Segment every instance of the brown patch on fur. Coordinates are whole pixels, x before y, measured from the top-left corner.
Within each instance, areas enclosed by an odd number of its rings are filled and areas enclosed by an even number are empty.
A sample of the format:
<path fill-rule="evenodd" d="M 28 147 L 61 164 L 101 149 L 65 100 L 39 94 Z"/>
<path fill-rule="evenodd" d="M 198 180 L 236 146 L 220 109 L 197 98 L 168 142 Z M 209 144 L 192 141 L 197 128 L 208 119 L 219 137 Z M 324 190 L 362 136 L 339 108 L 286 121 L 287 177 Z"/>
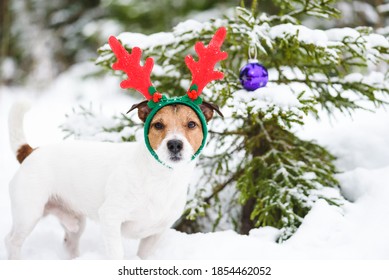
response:
<path fill-rule="evenodd" d="M 30 145 L 26 144 L 24 144 L 18 149 L 17 154 L 16 156 L 19 163 L 22 163 L 34 150 Z"/>
<path fill-rule="evenodd" d="M 196 113 L 189 107 L 184 105 L 171 105 L 162 108 L 156 113 L 151 122 L 148 137 L 149 137 L 150 145 L 155 151 L 169 132 L 181 132 L 188 141 L 192 147 L 195 153 L 200 147 L 203 139 L 202 125 L 200 120 Z M 159 122 L 163 125 L 163 129 L 156 129 L 155 124 Z M 193 128 L 189 128 L 188 125 L 189 122 L 193 122 L 197 125 Z"/>

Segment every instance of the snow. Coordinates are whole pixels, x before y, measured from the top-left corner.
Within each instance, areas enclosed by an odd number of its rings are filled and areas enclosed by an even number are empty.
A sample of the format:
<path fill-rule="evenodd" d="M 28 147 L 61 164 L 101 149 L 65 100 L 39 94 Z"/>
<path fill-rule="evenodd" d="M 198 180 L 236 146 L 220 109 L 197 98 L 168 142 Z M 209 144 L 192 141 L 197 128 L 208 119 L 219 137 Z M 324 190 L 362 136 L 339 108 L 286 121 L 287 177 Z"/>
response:
<path fill-rule="evenodd" d="M 124 31 L 123 30 L 122 28 L 118 23 L 113 20 L 105 19 L 101 19 L 103 20 L 99 20 L 88 22 L 86 23 L 82 29 L 82 32 L 85 37 L 96 36 L 98 36 L 100 42 L 105 42 L 107 37 L 108 38 L 110 37 L 109 36 L 118 34 Z"/>
<path fill-rule="evenodd" d="M 3 79 L 6 80 L 11 79 L 15 74 L 16 70 L 16 66 L 15 62 L 12 58 L 8 57 L 6 57 L 2 62 L 0 65 L 0 72 L 2 76 Z"/>
<path fill-rule="evenodd" d="M 174 42 L 174 37 L 172 33 L 162 32 L 156 33 L 149 35 L 145 35 L 141 33 L 123 32 L 116 36 L 122 43 L 124 45 L 130 48 L 134 47 L 138 47 L 142 49 L 151 48 L 154 46 L 169 44 Z M 110 50 L 109 44 L 105 44 L 104 46 L 99 49 L 103 50 Z M 116 34 L 110 34 L 115 35 Z"/>
<path fill-rule="evenodd" d="M 328 60 L 334 63 L 338 62 L 340 53 L 339 50 L 343 48 L 349 48 L 355 52 L 364 54 L 367 58 L 367 60 L 376 64 L 381 60 L 387 59 L 387 55 L 380 53 L 378 49 L 381 48 L 389 48 L 389 41 L 383 35 L 377 34 L 368 34 L 372 31 L 368 28 L 353 29 L 348 27 L 342 28 L 334 28 L 326 30 L 312 29 L 302 25 L 296 25 L 289 23 L 276 25 L 270 28 L 265 24 L 257 26 L 252 29 L 256 32 L 249 31 L 247 32 L 254 42 L 258 42 L 260 38 L 264 38 L 267 44 L 271 49 L 276 40 L 284 40 L 289 37 L 295 37 L 301 44 L 310 44 L 321 48 L 325 55 L 324 60 Z M 260 44 L 257 44 L 258 49 L 262 52 L 266 52 Z"/>
<path fill-rule="evenodd" d="M 273 27 L 270 31 L 270 38 L 282 38 L 288 35 L 294 35 L 298 34 L 298 40 L 303 42 L 307 44 L 322 44 L 328 41 L 328 39 L 325 32 L 321 30 L 312 30 L 304 26 L 300 25 L 294 25 L 290 23 L 285 24 L 281 24 Z"/>
<path fill-rule="evenodd" d="M 350 38 L 354 40 L 358 38 L 360 35 L 360 33 L 354 29 L 352 28 L 346 27 L 344 28 L 333 28 L 325 31 L 326 34 L 329 40 L 336 41 L 342 41 L 346 38 Z"/>
<path fill-rule="evenodd" d="M 244 102 L 255 111 L 259 110 L 264 111 L 271 105 L 276 105 L 277 107 L 284 108 L 298 107 L 302 105 L 297 98 L 293 93 L 289 87 L 285 85 L 270 85 L 266 87 L 258 89 L 254 91 L 239 90 L 234 93 L 234 98 L 231 102 L 235 104 L 239 104 L 240 102 Z"/>
<path fill-rule="evenodd" d="M 124 44 L 130 47 L 138 46 L 139 48 L 143 49 L 150 48 L 154 46 L 170 44 L 174 41 L 174 37 L 171 33 L 163 32 L 155 33 L 147 36 L 140 33 L 134 33 L 127 32 L 120 34 L 118 37 L 123 43 Z"/>
<path fill-rule="evenodd" d="M 383 4 L 378 6 L 377 7 L 378 12 L 383 13 L 389 12 L 389 3 L 385 3 L 387 4 Z"/>
<path fill-rule="evenodd" d="M 183 34 L 189 32 L 200 32 L 203 28 L 203 26 L 204 24 L 196 20 L 192 19 L 189 19 L 180 23 L 174 27 L 174 32 L 176 32 L 180 34 Z"/>
<path fill-rule="evenodd" d="M 383 36 L 379 34 L 371 34 L 367 36 L 367 41 L 370 47 L 373 48 L 381 47 L 384 48 L 389 48 L 389 43 L 387 39 Z"/>
<path fill-rule="evenodd" d="M 358 111 L 353 118 L 338 114 L 335 120 L 330 120 L 322 113 L 321 122 L 311 118 L 306 119 L 306 125 L 298 131 L 299 136 L 305 139 L 315 139 L 338 157 L 336 164 L 342 173 L 336 175 L 341 183 L 342 192 L 350 202 L 339 208 L 329 205 L 326 201 L 319 199 L 305 218 L 301 226 L 292 238 L 281 244 L 275 243 L 280 231 L 270 226 L 252 230 L 247 237 L 230 230 L 210 233 L 184 234 L 171 229 L 166 233 L 161 244 L 153 258 L 158 259 L 370 259 L 389 259 L 389 205 L 387 201 L 389 194 L 389 113 L 382 109 L 374 112 Z M 120 81 L 117 77 L 96 77 L 82 78 L 96 70 L 92 63 L 83 63 L 75 66 L 57 78 L 43 91 L 28 87 L 14 88 L 1 86 L 0 94 L 0 241 L 4 238 L 11 226 L 11 216 L 7 185 L 18 167 L 8 143 L 7 116 L 11 104 L 21 98 L 32 98 L 33 104 L 32 110 L 27 115 L 25 128 L 29 142 L 34 146 L 40 146 L 50 142 L 61 141 L 65 134 L 57 127 L 65 121 L 64 116 L 80 106 L 88 107 L 93 102 L 94 112 L 99 115 L 100 121 L 108 126 L 113 122 L 108 116 L 125 112 L 136 101 L 133 97 L 125 94 L 118 86 Z M 54 217 L 49 217 L 40 222 L 23 247 L 23 257 L 27 259 L 64 259 L 65 255 L 61 244 L 63 236 L 62 228 Z M 236 92 L 234 102 L 250 97 L 259 107 L 272 102 L 282 106 L 291 107 L 299 105 L 292 92 L 271 84 L 261 92 Z M 99 225 L 89 221 L 85 232 L 81 240 L 81 259 L 106 259 Z M 136 259 L 137 240 L 125 240 L 126 258 Z M 0 242 L 0 259 L 6 259 L 4 244 Z M 347 77 L 351 79 L 367 78 L 359 75 Z M 372 76 L 379 80 L 381 76 L 377 73 Z"/>
<path fill-rule="evenodd" d="M 116 36 L 122 43 L 124 45 L 129 48 L 138 47 L 142 49 L 151 49 L 158 46 L 162 46 L 175 43 L 177 42 L 177 38 L 179 35 L 181 39 L 188 40 L 192 39 L 194 34 L 198 33 L 203 30 L 208 28 L 209 29 L 214 28 L 208 23 L 202 23 L 196 20 L 189 19 L 181 23 L 174 27 L 173 32 L 164 32 L 154 33 L 150 35 L 145 35 L 141 33 L 125 32 L 121 33 Z M 109 44 L 106 44 L 99 49 L 103 51 L 106 50 L 110 50 Z M 215 22 L 216 25 L 223 26 L 224 21 L 220 20 Z"/>
<path fill-rule="evenodd" d="M 378 11 L 380 12 L 378 8 L 379 6 L 376 8 L 370 4 L 369 3 L 365 3 L 361 1 L 353 1 L 353 5 L 355 12 L 359 12 L 358 13 L 363 15 L 364 19 L 365 17 L 367 21 L 371 23 L 378 24 L 380 20 L 380 17 L 378 13 L 376 12 Z"/>

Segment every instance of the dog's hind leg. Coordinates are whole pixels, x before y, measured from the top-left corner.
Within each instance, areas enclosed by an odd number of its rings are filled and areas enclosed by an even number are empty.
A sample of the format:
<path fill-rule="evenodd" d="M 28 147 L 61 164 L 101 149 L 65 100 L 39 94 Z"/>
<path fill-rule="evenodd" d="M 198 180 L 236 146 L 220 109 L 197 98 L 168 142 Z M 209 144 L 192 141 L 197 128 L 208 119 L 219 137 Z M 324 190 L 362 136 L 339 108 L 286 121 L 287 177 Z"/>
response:
<path fill-rule="evenodd" d="M 79 240 L 85 228 L 86 220 L 84 216 L 75 212 L 71 210 L 68 206 L 61 198 L 56 197 L 52 197 L 45 206 L 44 215 L 52 214 L 58 218 L 61 224 L 65 231 L 64 244 L 66 250 L 68 254 L 71 259 L 75 258 L 79 256 Z"/>
<path fill-rule="evenodd" d="M 31 233 L 39 219 L 36 220 L 27 225 L 14 225 L 10 233 L 6 236 L 5 241 L 6 248 L 8 253 L 8 259 L 13 260 L 21 259 L 21 248 L 25 240 L 30 233 Z"/>
<path fill-rule="evenodd" d="M 35 205 L 35 207 L 13 207 L 13 224 L 11 232 L 7 235 L 5 239 L 5 243 L 8 253 L 8 259 L 21 259 L 21 248 L 26 238 L 27 238 L 43 215 L 44 203 L 41 203 L 41 205 Z"/>
<path fill-rule="evenodd" d="M 5 239 L 5 243 L 7 250 L 9 259 L 20 259 L 22 246 L 25 240 L 33 230 L 38 222 L 43 217 L 45 206 L 49 198 L 49 182 L 40 179 L 39 170 L 31 170 L 27 168 L 20 168 L 11 181 L 9 185 L 9 190 L 11 206 L 12 220 L 12 229 Z"/>
<path fill-rule="evenodd" d="M 76 231 L 70 231 L 64 224 L 63 226 L 65 230 L 64 245 L 71 259 L 79 257 L 79 241 L 82 234 L 85 228 L 86 220 L 84 216 L 77 216 L 76 218 L 78 222 L 78 227 Z"/>

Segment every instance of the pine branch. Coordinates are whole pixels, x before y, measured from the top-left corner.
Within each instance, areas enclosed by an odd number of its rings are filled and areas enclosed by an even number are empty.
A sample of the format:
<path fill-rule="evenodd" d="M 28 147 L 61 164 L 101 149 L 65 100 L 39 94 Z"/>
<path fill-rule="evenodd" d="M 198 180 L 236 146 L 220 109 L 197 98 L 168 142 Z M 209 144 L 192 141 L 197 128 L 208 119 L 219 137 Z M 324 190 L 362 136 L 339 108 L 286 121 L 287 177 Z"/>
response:
<path fill-rule="evenodd" d="M 214 187 L 213 188 L 212 194 L 205 198 L 204 201 L 205 203 L 209 204 L 211 199 L 212 199 L 226 187 L 233 182 L 237 180 L 237 178 L 239 178 L 243 172 L 244 171 L 239 170 L 229 178 L 229 179 L 222 183 L 217 185 Z"/>

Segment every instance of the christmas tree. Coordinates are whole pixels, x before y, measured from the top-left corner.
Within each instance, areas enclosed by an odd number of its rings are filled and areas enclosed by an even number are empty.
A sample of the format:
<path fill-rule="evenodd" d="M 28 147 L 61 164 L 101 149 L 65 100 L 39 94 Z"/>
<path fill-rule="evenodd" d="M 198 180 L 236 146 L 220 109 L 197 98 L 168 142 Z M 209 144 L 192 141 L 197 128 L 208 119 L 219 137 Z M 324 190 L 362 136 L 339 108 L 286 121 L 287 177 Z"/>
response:
<path fill-rule="evenodd" d="M 368 27 L 319 29 L 313 29 L 301 24 L 311 17 L 330 19 L 342 16 L 333 5 L 335 1 L 314 0 L 310 1 L 289 1 L 279 0 L 274 2 L 273 14 L 264 13 L 260 10 L 238 7 L 224 17 L 202 23 L 192 20 L 180 23 L 169 32 L 146 35 L 134 33 L 121 33 L 117 37 L 129 51 L 136 45 L 144 50 L 143 58 L 153 56 L 156 65 L 151 77 L 159 91 L 170 96 L 181 95 L 188 88 L 191 75 L 183 59 L 189 53 L 195 55 L 193 47 L 196 41 L 208 42 L 216 29 L 224 25 L 227 29 L 227 37 L 222 49 L 229 53 L 229 58 L 220 64 L 219 69 L 225 73 L 225 78 L 210 85 L 203 91 L 204 99 L 221 106 L 225 119 L 215 118 L 209 126 L 209 141 L 198 163 L 201 173 L 191 187 L 186 211 L 175 227 L 186 232 L 207 231 L 223 228 L 233 228 L 242 233 L 248 233 L 250 229 L 262 226 L 271 226 L 281 229 L 279 240 L 285 240 L 293 234 L 316 201 L 321 198 L 333 205 L 341 206 L 345 200 L 339 192 L 334 161 L 335 157 L 319 144 L 299 137 L 296 132 L 309 114 L 319 117 L 318 112 L 326 111 L 330 115 L 337 111 L 349 113 L 356 109 L 369 109 L 386 103 L 389 87 L 389 80 L 387 63 L 389 59 L 389 40 Z M 141 126 L 134 115 L 115 116 L 115 122 L 101 128 L 100 140 L 117 141 L 133 141 Z M 244 90 L 239 81 L 239 70 L 246 64 L 249 57 L 254 57 L 269 70 L 269 81 L 266 87 L 251 91 Z M 111 65 L 116 60 L 108 45 L 100 47 L 96 62 L 112 74 Z M 88 109 L 83 108 L 68 119 L 78 121 L 95 119 L 98 127 L 101 120 Z M 71 125 L 75 121 L 70 121 L 62 128 L 81 139 L 85 136 Z"/>

